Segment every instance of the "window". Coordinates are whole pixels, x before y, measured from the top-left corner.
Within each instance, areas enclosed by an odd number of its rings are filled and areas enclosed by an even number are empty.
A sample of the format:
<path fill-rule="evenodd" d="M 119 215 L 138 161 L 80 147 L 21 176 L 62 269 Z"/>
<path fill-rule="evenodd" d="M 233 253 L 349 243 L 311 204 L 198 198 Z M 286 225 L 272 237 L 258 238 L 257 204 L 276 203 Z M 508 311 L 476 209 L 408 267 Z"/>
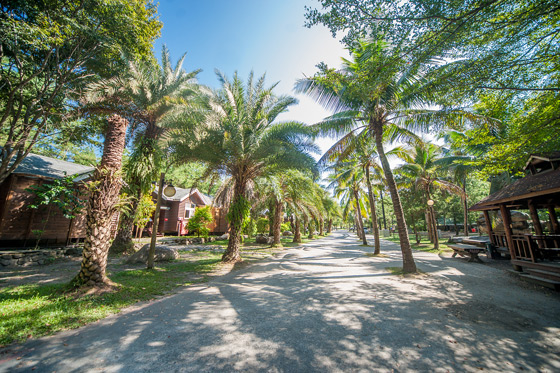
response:
<path fill-rule="evenodd" d="M 185 210 L 185 218 L 189 218 L 190 216 L 190 210 Z"/>

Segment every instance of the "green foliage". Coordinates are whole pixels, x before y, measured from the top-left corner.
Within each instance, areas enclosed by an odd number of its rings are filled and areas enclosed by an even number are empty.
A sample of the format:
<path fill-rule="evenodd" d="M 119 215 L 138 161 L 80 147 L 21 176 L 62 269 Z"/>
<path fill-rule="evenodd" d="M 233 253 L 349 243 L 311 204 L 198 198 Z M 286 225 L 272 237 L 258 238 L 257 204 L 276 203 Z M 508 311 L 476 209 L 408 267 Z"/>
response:
<path fill-rule="evenodd" d="M 259 218 L 257 221 L 256 225 L 256 229 L 259 234 L 263 234 L 268 232 L 270 228 L 269 221 L 269 219 L 265 218 Z"/>
<path fill-rule="evenodd" d="M 247 199 L 243 196 L 238 196 L 238 198 L 231 203 L 229 210 L 227 214 L 227 218 L 231 226 L 239 230 L 241 229 L 245 220 L 249 217 L 250 213 L 251 205 Z"/>
<path fill-rule="evenodd" d="M 291 230 L 291 226 L 290 223 L 282 223 L 281 226 L 281 232 L 289 231 Z"/>
<path fill-rule="evenodd" d="M 207 227 L 213 220 L 211 209 L 211 206 L 206 206 L 202 207 L 197 207 L 193 215 L 188 222 L 188 231 L 195 232 L 199 238 L 201 236 L 208 237 L 209 230 Z"/>
<path fill-rule="evenodd" d="M 244 224 L 243 222 L 242 232 L 244 235 L 248 235 L 249 237 L 253 237 L 257 232 L 257 224 L 254 219 L 250 218 L 245 219 Z"/>
<path fill-rule="evenodd" d="M 32 186 L 26 190 L 34 194 L 35 197 L 33 202 L 27 206 L 33 209 L 38 209 L 42 206 L 55 206 L 62 212 L 63 216 L 69 219 L 73 218 L 81 211 L 84 206 L 83 202 L 80 198 L 83 194 L 80 188 L 76 188 L 75 181 L 77 174 L 58 179 L 54 179 L 50 182 Z"/>
<path fill-rule="evenodd" d="M 77 122 L 67 121 L 65 117 L 74 109 L 85 84 L 114 74 L 122 70 L 121 55 L 126 54 L 138 59 L 152 59 L 152 43 L 159 34 L 161 25 L 156 16 L 156 7 L 151 0 L 110 0 L 56 1 L 11 1 L 3 3 L 0 15 L 1 42 L 0 59 L 0 75 L 2 83 L 0 90 L 0 138 L 2 149 L 0 183 L 14 169 L 41 137 L 55 133 L 66 134 L 71 138 L 72 129 Z M 65 135 L 60 140 L 69 139 Z"/>
<path fill-rule="evenodd" d="M 151 193 L 146 193 L 148 194 L 143 194 L 139 201 L 134 219 L 134 224 L 138 226 L 140 231 L 147 225 L 155 211 L 156 207 L 156 203 L 152 199 Z"/>
<path fill-rule="evenodd" d="M 173 181 L 174 185 L 183 188 L 188 188 L 195 187 L 204 193 L 211 195 L 215 194 L 222 184 L 221 179 L 216 177 L 206 177 L 206 168 L 201 162 L 186 162 L 188 163 L 175 164 L 171 166 L 166 174 L 166 178 Z"/>

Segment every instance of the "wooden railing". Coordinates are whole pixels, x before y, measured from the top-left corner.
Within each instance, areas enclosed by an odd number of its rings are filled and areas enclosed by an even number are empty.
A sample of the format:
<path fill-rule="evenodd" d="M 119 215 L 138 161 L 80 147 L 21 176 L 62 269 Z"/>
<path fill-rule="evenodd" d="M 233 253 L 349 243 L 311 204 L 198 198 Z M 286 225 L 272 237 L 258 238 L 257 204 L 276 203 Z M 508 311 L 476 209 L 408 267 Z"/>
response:
<path fill-rule="evenodd" d="M 512 235 L 513 245 L 510 251 L 512 255 L 512 259 L 525 260 L 533 262 L 544 259 L 557 259 L 560 253 L 560 235 L 525 235 Z M 493 232 L 491 239 L 493 244 L 499 247 L 509 247 L 505 233 L 497 233 Z"/>

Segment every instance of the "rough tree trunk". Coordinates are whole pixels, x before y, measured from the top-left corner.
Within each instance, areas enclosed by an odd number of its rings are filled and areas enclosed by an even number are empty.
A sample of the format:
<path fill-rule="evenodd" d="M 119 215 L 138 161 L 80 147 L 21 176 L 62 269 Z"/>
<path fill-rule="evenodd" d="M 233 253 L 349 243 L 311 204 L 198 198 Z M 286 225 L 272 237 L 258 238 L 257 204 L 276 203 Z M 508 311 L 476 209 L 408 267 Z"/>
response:
<path fill-rule="evenodd" d="M 300 220 L 296 215 L 295 220 L 295 228 L 293 242 L 296 243 L 300 243 L 302 242 L 301 235 L 301 225 Z"/>
<path fill-rule="evenodd" d="M 319 234 L 320 236 L 324 236 L 325 235 L 324 232 L 324 220 L 321 218 L 319 221 Z"/>
<path fill-rule="evenodd" d="M 332 233 L 333 219 L 329 219 L 327 229 L 327 233 L 330 233 L 328 234 Z"/>
<path fill-rule="evenodd" d="M 123 180 L 119 174 L 125 142 L 127 120 L 117 115 L 114 115 L 108 119 L 108 123 L 103 155 L 100 164 L 94 172 L 87 208 L 86 234 L 80 271 L 74 280 L 77 285 L 96 286 L 101 286 L 111 283 L 106 276 L 107 255 L 109 247 L 111 218 L 115 212 L 115 206 L 119 200 L 119 194 Z"/>
<path fill-rule="evenodd" d="M 462 198 L 464 214 L 464 232 L 465 236 L 469 236 L 468 221 L 468 212 L 467 197 L 465 196 L 466 197 Z"/>
<path fill-rule="evenodd" d="M 358 192 L 359 191 L 355 190 L 353 192 L 355 200 L 358 224 L 359 226 L 360 234 L 362 241 L 363 245 L 367 245 L 367 240 L 364 229 L 360 206 L 359 203 L 359 197 Z"/>
<path fill-rule="evenodd" d="M 379 228 L 377 224 L 377 215 L 375 203 L 375 196 L 371 182 L 370 172 L 369 165 L 366 169 L 366 181 L 368 189 L 368 196 L 370 204 L 372 225 L 374 230 L 373 235 L 374 233 L 374 254 L 376 255 L 380 254 L 380 245 Z"/>
<path fill-rule="evenodd" d="M 308 239 L 313 239 L 313 233 L 315 226 L 314 228 L 314 223 L 312 219 L 310 222 L 309 220 L 308 228 L 309 232 L 308 235 Z"/>
<path fill-rule="evenodd" d="M 230 221 L 230 235 L 227 248 L 225 252 L 222 257 L 222 262 L 229 263 L 234 263 L 242 261 L 240 254 L 241 233 L 242 227 L 242 220 L 234 217 L 234 221 Z M 236 181 L 235 185 L 234 194 L 232 204 L 237 203 L 241 198 L 245 198 L 246 186 L 246 181 L 242 180 L 240 181 Z M 231 211 L 231 205 L 230 208 Z"/>
<path fill-rule="evenodd" d="M 374 122 L 373 119 L 370 123 L 370 127 L 372 127 L 377 150 L 382 166 L 390 193 L 397 223 L 399 238 L 403 260 L 403 272 L 408 273 L 413 273 L 417 271 L 412 252 L 407 229 L 406 221 L 404 215 L 400 198 L 393 174 L 383 148 L 383 123 L 379 121 Z"/>
<path fill-rule="evenodd" d="M 282 247 L 281 238 L 281 226 L 283 218 L 283 208 L 284 208 L 282 200 L 277 200 L 275 204 L 274 214 L 273 233 L 273 240 L 272 247 Z"/>

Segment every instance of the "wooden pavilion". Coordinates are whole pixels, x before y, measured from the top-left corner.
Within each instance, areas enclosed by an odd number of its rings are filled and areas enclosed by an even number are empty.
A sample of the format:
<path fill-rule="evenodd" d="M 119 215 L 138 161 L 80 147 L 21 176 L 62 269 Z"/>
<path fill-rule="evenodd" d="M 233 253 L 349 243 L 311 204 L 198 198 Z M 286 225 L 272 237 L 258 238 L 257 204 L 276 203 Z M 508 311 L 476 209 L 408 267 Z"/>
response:
<path fill-rule="evenodd" d="M 560 151 L 545 155 L 532 155 L 525 168 L 527 175 L 477 203 L 469 209 L 473 211 L 482 211 L 484 215 L 487 229 L 491 242 L 494 246 L 508 249 L 514 269 L 521 272 L 529 279 L 537 280 L 546 285 L 560 289 L 560 229 L 556 209 L 560 209 Z M 520 234 L 513 229 L 511 214 L 511 210 L 528 210 L 533 224 L 533 234 Z M 494 228 L 489 214 L 493 211 L 499 211 L 504 227 L 498 231 Z M 545 211 L 548 218 L 548 228 L 546 234 L 539 216 L 539 211 Z"/>

